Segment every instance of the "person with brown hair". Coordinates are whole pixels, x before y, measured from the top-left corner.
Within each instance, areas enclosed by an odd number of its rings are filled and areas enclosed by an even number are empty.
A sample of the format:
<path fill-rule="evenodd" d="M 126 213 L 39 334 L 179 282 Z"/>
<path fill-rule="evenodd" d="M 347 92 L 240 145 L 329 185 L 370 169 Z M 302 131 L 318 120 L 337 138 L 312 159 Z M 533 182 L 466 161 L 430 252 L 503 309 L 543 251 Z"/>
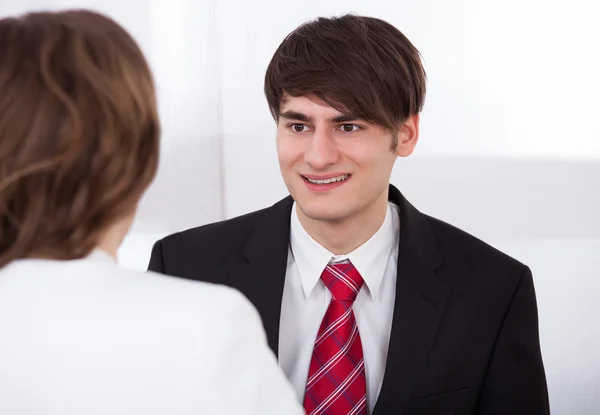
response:
<path fill-rule="evenodd" d="M 399 30 L 381 19 L 353 15 L 319 19 L 301 25 L 283 40 L 266 70 L 264 91 L 277 127 L 277 154 L 282 175 L 290 195 L 271 207 L 236 218 L 168 236 L 155 244 L 148 269 L 170 275 L 225 284 L 241 290 L 260 311 L 269 344 L 309 415 L 465 414 L 540 415 L 549 414 L 548 394 L 539 343 L 537 309 L 532 276 L 529 268 L 463 231 L 418 211 L 389 180 L 397 158 L 411 155 L 419 138 L 419 115 L 425 99 L 426 77 L 418 50 Z"/>
<path fill-rule="evenodd" d="M 160 131 L 151 70 L 133 38 L 113 20 L 91 11 L 37 12 L 0 20 L 0 414 L 127 414 L 257 414 L 299 414 L 303 411 L 267 343 L 258 313 L 243 296 L 231 288 L 128 271 L 116 266 L 116 252 L 132 222 L 138 201 L 156 174 Z"/>

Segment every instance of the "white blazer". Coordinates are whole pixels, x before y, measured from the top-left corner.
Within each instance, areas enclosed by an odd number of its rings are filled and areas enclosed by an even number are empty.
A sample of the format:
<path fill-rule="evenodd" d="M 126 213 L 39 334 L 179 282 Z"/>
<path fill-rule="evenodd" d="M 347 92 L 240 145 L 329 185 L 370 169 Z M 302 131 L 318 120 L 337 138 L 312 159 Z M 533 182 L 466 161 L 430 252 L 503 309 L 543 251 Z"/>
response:
<path fill-rule="evenodd" d="M 95 250 L 87 259 L 67 261 L 31 259 L 14 261 L 0 270 L 0 414 L 5 415 L 197 415 L 222 414 L 291 415 L 304 414 L 291 387 L 279 368 L 275 357 L 268 347 L 259 314 L 240 293 L 229 288 L 150 273 L 139 273 L 122 269 L 105 253 Z"/>

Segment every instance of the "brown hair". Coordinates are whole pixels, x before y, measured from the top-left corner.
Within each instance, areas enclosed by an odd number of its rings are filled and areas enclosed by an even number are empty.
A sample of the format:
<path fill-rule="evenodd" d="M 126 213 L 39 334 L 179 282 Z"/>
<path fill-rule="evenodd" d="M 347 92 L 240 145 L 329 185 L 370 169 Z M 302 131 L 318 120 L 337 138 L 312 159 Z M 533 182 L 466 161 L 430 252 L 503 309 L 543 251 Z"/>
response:
<path fill-rule="evenodd" d="M 116 221 L 131 213 L 155 174 L 158 162 L 159 124 L 151 72 L 139 47 L 129 34 L 113 20 L 90 11 L 67 11 L 48 13 L 31 13 L 18 18 L 0 19 L 0 267 L 17 258 L 40 256 L 62 259 L 84 258 L 96 245 L 103 231 Z"/>
<path fill-rule="evenodd" d="M 410 116 L 422 111 L 426 88 L 426 76 L 418 51 L 400 31 L 390 24 L 380 19 L 353 15 L 345 15 L 340 17 L 328 18 L 321 17 L 300 26 L 285 38 L 275 53 L 266 72 L 264 89 L 270 110 L 275 120 L 279 119 L 280 107 L 285 94 L 296 96 L 312 95 L 341 111 L 348 111 L 360 118 L 379 125 L 393 131 Z"/>

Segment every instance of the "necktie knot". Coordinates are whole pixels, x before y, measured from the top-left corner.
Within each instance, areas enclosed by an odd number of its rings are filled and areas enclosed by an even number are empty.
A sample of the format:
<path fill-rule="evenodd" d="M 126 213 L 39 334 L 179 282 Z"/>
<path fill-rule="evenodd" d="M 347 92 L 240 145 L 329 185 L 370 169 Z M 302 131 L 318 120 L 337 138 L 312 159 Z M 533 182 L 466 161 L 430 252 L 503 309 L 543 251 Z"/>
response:
<path fill-rule="evenodd" d="M 350 261 L 346 263 L 332 264 L 327 265 L 321 276 L 322 280 L 331 293 L 333 300 L 349 302 L 354 302 L 364 282 L 358 271 Z"/>

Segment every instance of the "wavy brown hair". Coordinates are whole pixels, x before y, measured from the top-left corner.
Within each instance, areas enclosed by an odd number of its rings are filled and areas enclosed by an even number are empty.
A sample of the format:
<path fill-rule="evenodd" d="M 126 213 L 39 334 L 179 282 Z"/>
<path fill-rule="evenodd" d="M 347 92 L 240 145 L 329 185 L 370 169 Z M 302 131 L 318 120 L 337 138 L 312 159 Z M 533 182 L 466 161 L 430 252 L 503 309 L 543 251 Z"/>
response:
<path fill-rule="evenodd" d="M 131 213 L 154 176 L 157 168 L 160 129 L 151 72 L 142 52 L 130 35 L 116 22 L 102 15 L 88 11 L 65 11 L 44 13 L 31 13 L 18 18 L 0 19 L 0 267 L 17 258 L 42 256 L 60 259 L 74 259 L 86 256 L 97 244 L 102 233 L 113 223 Z"/>
<path fill-rule="evenodd" d="M 426 91 L 426 74 L 421 61 L 420 53 L 404 34 L 383 19 L 349 14 L 338 17 L 329 18 L 321 17 L 301 25 L 288 35 L 279 46 L 268 66 L 265 77 L 264 90 L 270 110 L 275 120 L 279 120 L 280 108 L 286 93 L 292 97 L 313 95 L 340 111 L 348 111 L 362 119 L 382 126 L 393 132 L 410 116 L 417 114 L 423 109 Z M 398 138 L 394 137 L 393 150 L 397 144 Z"/>

